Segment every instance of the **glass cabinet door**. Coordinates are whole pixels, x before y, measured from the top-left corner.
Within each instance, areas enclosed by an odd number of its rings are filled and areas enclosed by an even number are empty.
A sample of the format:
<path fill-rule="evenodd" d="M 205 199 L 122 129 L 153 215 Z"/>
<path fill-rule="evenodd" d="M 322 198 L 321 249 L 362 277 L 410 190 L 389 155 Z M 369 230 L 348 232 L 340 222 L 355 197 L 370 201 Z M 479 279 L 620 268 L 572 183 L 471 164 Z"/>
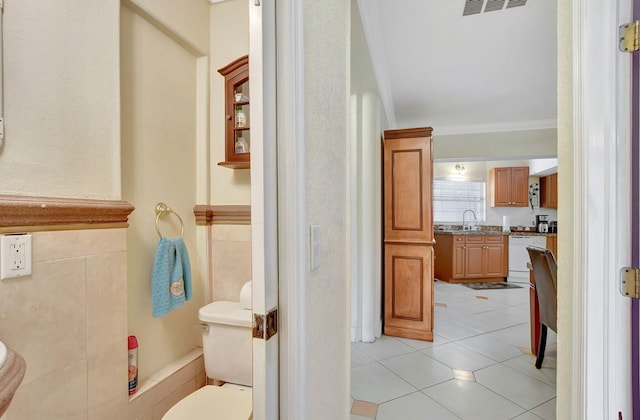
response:
<path fill-rule="evenodd" d="M 250 102 L 248 56 L 243 56 L 223 68 L 217 71 L 225 77 L 226 130 L 225 141 L 225 161 L 217 163 L 218 165 L 235 169 L 247 169 L 250 165 L 250 150 L 251 146 L 250 125 Z"/>

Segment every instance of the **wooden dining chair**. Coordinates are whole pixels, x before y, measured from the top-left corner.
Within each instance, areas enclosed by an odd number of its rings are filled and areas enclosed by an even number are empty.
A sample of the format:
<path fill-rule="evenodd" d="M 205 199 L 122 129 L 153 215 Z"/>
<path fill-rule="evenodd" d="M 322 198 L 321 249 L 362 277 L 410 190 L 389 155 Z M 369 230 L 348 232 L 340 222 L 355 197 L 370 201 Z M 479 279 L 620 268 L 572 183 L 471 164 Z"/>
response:
<path fill-rule="evenodd" d="M 546 249 L 531 246 L 527 247 L 533 269 L 533 274 L 535 282 L 535 289 L 539 304 L 540 333 L 540 337 L 537 356 L 535 364 L 537 370 L 541 368 L 544 357 L 547 333 L 547 327 L 557 333 L 557 267 L 555 258 L 552 252 Z"/>

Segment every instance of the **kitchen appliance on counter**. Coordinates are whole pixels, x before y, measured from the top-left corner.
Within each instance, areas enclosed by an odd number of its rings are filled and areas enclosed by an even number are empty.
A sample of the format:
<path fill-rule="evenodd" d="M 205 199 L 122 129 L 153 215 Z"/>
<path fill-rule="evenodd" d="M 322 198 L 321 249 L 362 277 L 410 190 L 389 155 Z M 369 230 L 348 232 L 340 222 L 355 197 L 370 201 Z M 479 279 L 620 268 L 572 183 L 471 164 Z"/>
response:
<path fill-rule="evenodd" d="M 550 222 L 549 223 L 549 233 L 557 233 L 557 221 L 552 221 Z"/>
<path fill-rule="evenodd" d="M 547 215 L 536 215 L 536 232 L 541 233 L 548 233 L 549 229 L 549 216 Z"/>

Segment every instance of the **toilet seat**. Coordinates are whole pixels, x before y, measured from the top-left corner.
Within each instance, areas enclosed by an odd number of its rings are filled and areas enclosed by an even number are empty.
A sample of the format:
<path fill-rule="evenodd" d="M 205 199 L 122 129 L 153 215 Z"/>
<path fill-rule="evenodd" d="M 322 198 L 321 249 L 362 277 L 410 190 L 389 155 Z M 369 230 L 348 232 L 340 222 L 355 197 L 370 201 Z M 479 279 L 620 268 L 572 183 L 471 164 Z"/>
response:
<path fill-rule="evenodd" d="M 183 399 L 173 406 L 162 418 L 162 420 L 250 420 L 252 417 L 252 394 L 251 390 L 241 391 L 237 389 L 218 387 L 220 386 L 206 385 Z"/>

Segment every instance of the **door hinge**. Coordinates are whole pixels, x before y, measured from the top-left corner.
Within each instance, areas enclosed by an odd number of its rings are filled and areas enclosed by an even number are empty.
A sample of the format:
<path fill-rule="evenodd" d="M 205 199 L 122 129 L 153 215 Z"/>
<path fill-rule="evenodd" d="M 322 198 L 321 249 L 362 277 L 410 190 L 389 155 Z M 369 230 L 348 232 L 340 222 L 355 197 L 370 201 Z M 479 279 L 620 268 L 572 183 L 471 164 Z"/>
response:
<path fill-rule="evenodd" d="M 619 31 L 620 40 L 619 43 L 619 47 L 620 51 L 632 53 L 638 51 L 640 48 L 640 20 L 620 26 Z"/>
<path fill-rule="evenodd" d="M 625 267 L 621 270 L 620 283 L 620 293 L 624 296 L 635 298 L 640 298 L 640 269 L 636 268 Z"/>
<path fill-rule="evenodd" d="M 253 338 L 256 338 L 268 340 L 278 332 L 278 310 L 279 309 L 275 308 L 268 312 L 267 316 L 260 314 L 253 314 L 254 321 L 253 324 Z M 264 324 L 266 319 L 266 325 Z"/>

